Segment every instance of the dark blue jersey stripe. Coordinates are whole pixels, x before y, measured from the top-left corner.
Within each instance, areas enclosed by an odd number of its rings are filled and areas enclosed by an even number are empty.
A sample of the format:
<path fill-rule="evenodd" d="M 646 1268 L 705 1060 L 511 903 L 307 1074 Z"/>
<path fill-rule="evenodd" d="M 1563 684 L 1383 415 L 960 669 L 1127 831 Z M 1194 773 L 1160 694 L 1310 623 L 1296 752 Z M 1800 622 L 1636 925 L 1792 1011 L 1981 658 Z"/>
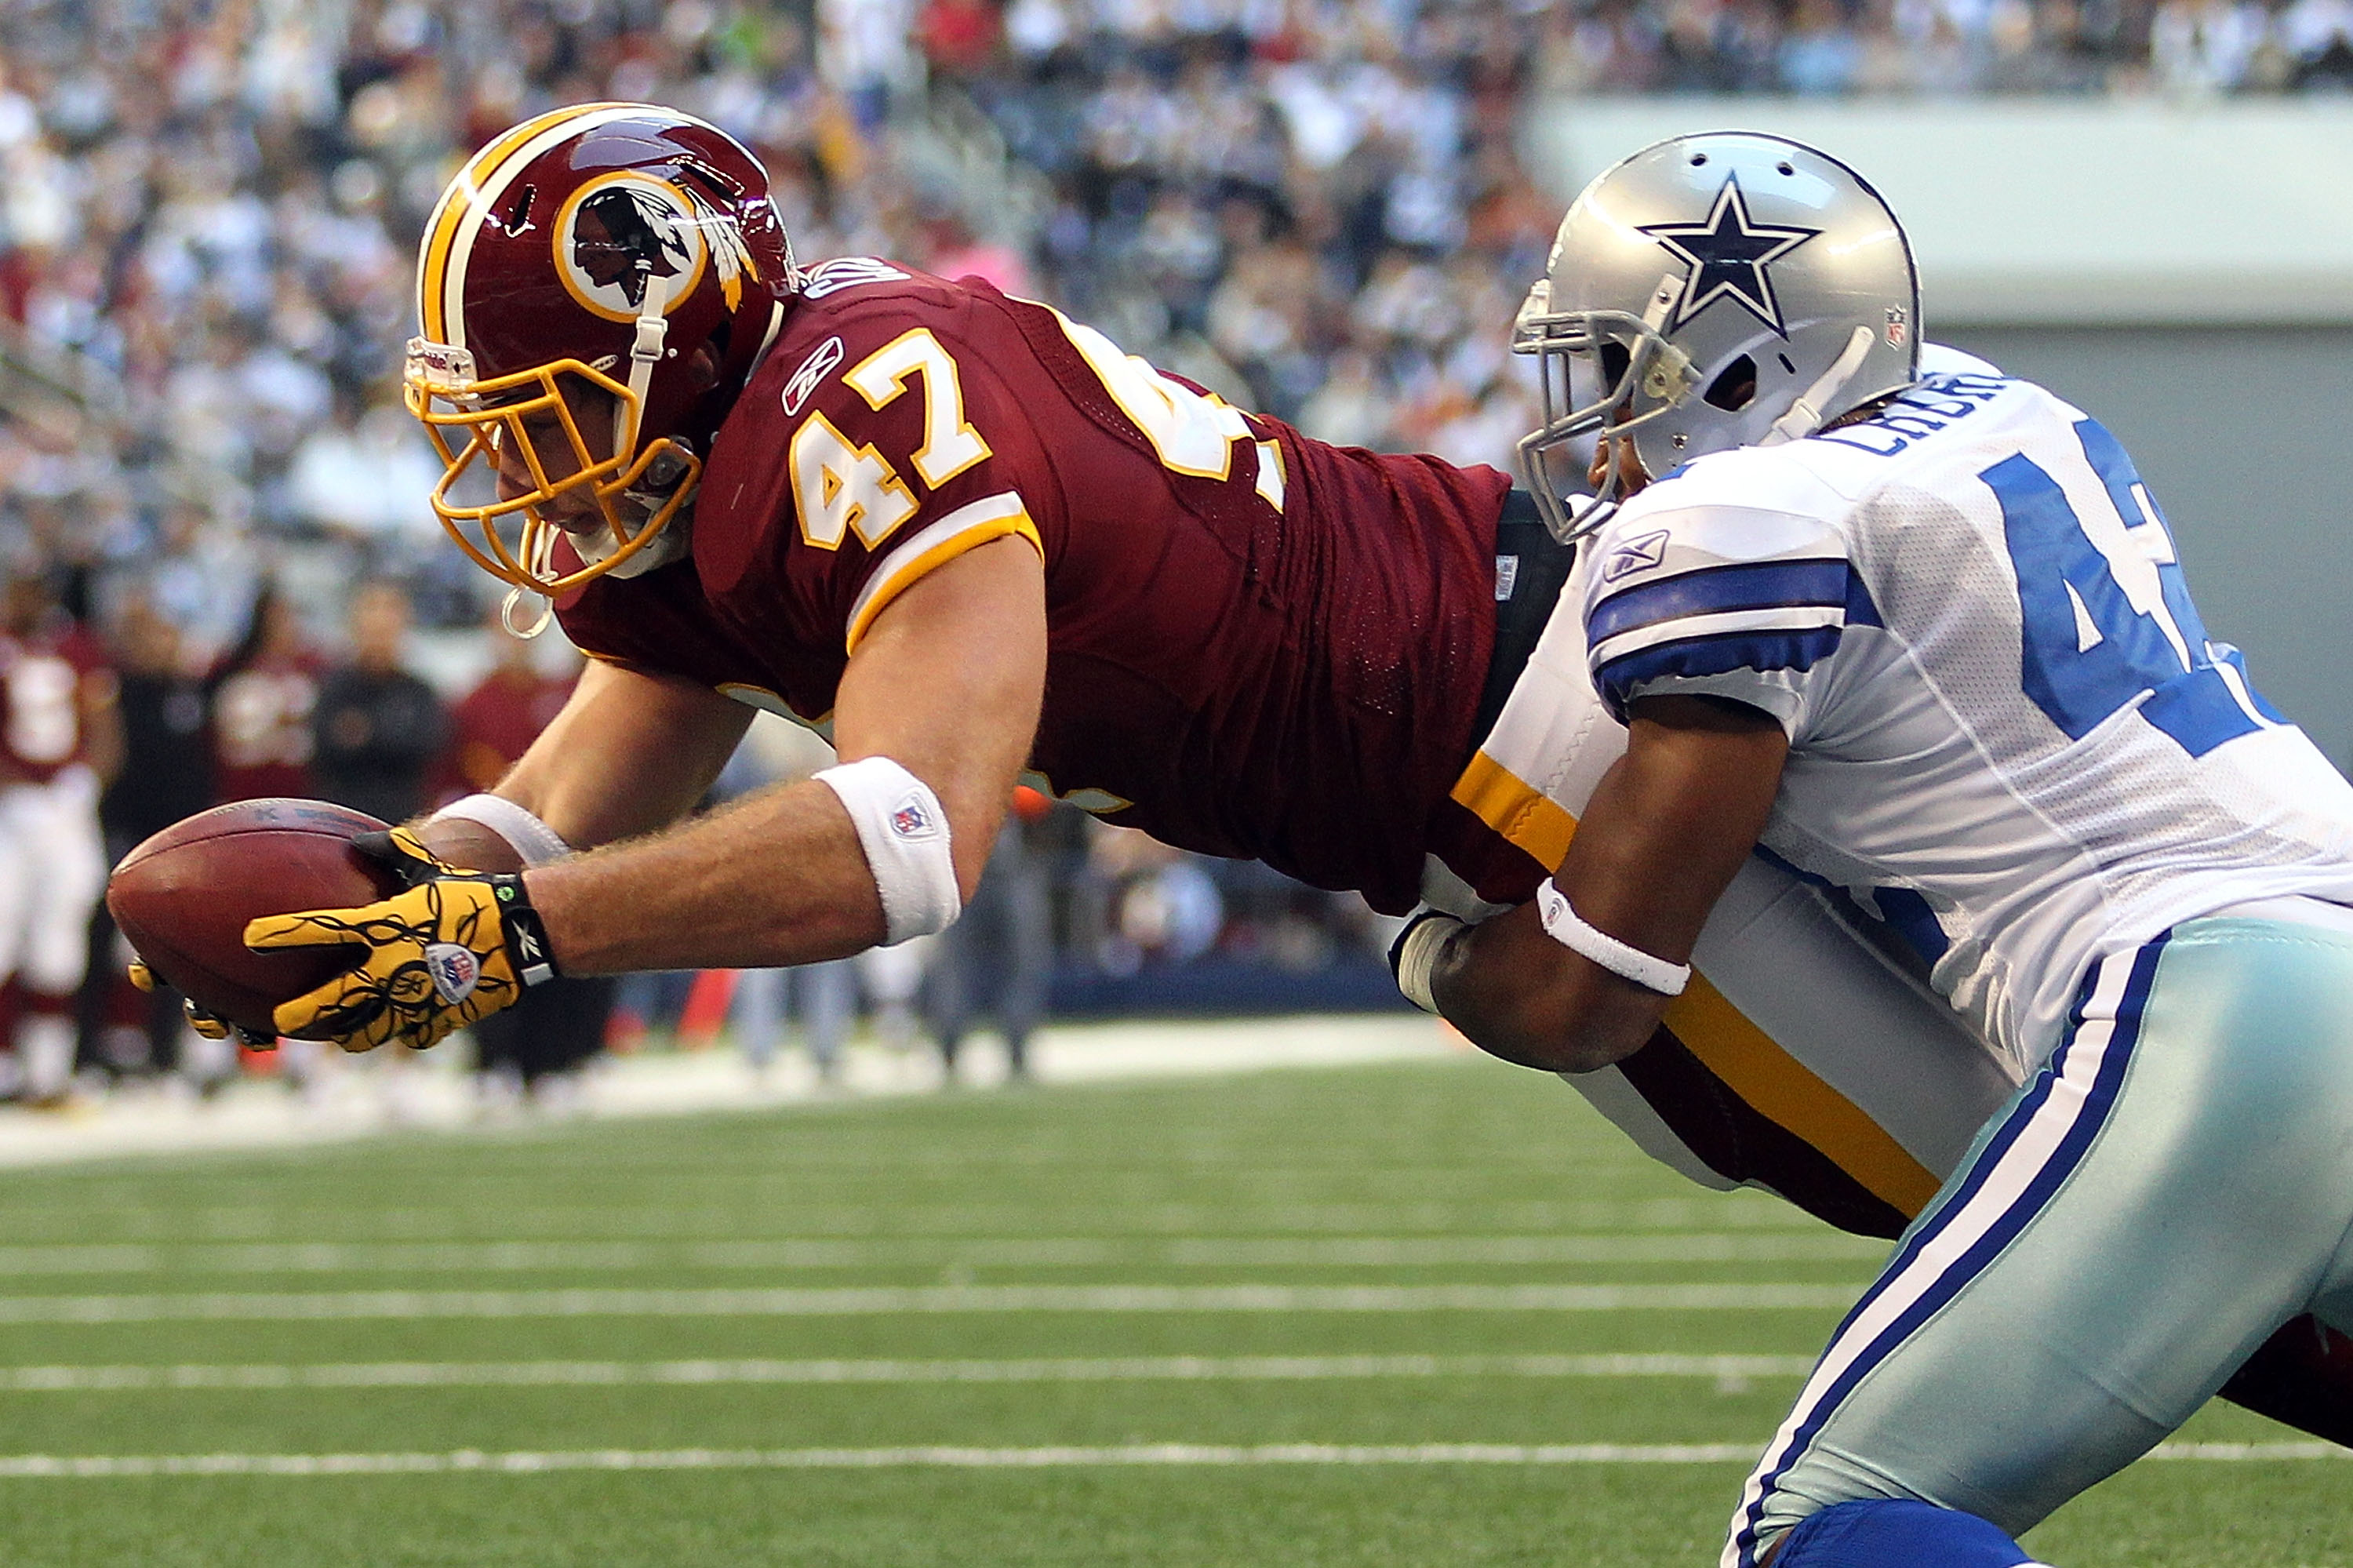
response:
<path fill-rule="evenodd" d="M 1842 558 L 1778 561 L 1706 567 L 1631 588 L 1603 599 L 1588 616 L 1588 642 L 1595 645 L 1620 633 L 1689 616 L 1761 609 L 1844 606 L 1850 599 L 1851 565 Z"/>
<path fill-rule="evenodd" d="M 1740 631 L 1684 639 L 1644 648 L 1606 662 L 1594 671 L 1595 686 L 1612 713 L 1623 721 L 1623 706 L 1634 688 L 1648 682 L 1667 677 L 1699 678 L 1748 668 L 1761 673 L 1784 670 L 1805 671 L 1837 649 L 1842 635 L 1842 627 L 1827 626 L 1788 630 Z"/>

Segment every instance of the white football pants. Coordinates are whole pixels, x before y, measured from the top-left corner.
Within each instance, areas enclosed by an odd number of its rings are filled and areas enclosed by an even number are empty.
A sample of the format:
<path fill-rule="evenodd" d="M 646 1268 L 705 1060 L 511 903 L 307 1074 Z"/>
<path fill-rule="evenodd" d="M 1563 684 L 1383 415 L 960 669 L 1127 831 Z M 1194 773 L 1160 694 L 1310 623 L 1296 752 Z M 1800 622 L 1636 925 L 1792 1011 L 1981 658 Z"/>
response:
<path fill-rule="evenodd" d="M 0 977 L 16 979 L 29 1006 L 16 1031 L 18 1080 L 26 1093 L 39 1099 L 62 1092 L 72 1070 L 76 1030 L 67 1002 L 85 978 L 90 917 L 108 871 L 96 809 L 97 782 L 88 769 L 74 766 L 45 784 L 20 783 L 0 788 Z"/>
<path fill-rule="evenodd" d="M 87 965 L 90 921 L 106 880 L 107 867 L 96 808 L 97 783 L 88 769 L 72 767 L 47 784 L 16 784 L 0 788 L 0 977 L 15 978 L 26 991 L 47 997 L 69 996 L 79 988 Z"/>

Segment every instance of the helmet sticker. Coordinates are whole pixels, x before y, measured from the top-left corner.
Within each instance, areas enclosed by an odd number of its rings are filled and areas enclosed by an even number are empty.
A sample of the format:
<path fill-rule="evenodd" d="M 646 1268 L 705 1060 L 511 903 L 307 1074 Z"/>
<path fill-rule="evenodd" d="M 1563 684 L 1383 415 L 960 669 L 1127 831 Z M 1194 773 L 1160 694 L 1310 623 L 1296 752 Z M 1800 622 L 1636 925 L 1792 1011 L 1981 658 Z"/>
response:
<path fill-rule="evenodd" d="M 1753 223 L 1736 177 L 1728 175 L 1704 222 L 1644 226 L 1639 231 L 1651 237 L 1690 270 L 1667 329 L 1672 332 L 1719 300 L 1730 298 L 1782 337 L 1788 335 L 1768 271 L 1769 266 L 1822 232 L 1819 229 Z"/>
<path fill-rule="evenodd" d="M 595 314 L 618 323 L 637 320 L 650 301 L 659 314 L 692 293 L 710 258 L 709 238 L 715 228 L 723 231 L 721 279 L 736 289 L 743 246 L 707 203 L 678 185 L 636 171 L 621 171 L 583 185 L 566 203 L 554 226 L 553 241 L 558 274 L 575 301 Z"/>

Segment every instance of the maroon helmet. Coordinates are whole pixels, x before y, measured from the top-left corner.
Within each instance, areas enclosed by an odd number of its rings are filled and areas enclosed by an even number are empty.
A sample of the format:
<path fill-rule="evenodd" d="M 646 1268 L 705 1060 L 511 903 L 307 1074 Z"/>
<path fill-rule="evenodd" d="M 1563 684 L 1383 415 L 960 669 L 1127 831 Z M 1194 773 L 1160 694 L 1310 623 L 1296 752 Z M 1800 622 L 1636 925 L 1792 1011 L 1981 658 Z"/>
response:
<path fill-rule="evenodd" d="M 409 342 L 404 375 L 409 410 L 425 422 L 448 466 L 431 501 L 444 524 L 476 563 L 515 587 L 552 596 L 611 570 L 628 577 L 677 551 L 649 548 L 692 493 L 711 437 L 774 334 L 799 277 L 761 164 L 720 130 L 673 110 L 638 103 L 596 103 L 559 109 L 513 127 L 480 150 L 453 178 L 425 228 L 417 273 L 420 335 Z M 529 493 L 480 506 L 453 503 L 449 491 L 480 458 L 488 467 L 509 442 L 532 475 Z M 560 573 L 551 554 L 560 532 L 540 510 L 554 498 L 581 489 L 592 495 L 610 532 L 572 535 L 581 569 Z M 610 444 L 585 429 L 577 410 L 603 405 L 591 387 L 613 402 Z M 548 461 L 551 427 L 571 445 L 571 471 Z M 499 532 L 508 518 L 522 525 L 513 549 Z"/>

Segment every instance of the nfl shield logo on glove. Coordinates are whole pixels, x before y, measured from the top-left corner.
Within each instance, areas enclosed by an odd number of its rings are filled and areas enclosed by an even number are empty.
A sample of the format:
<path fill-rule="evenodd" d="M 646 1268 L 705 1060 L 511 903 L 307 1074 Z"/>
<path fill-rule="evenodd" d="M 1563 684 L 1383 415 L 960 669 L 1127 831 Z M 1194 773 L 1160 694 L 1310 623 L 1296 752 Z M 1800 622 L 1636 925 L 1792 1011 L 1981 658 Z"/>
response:
<path fill-rule="evenodd" d="M 454 1005 L 466 1000 L 475 990 L 480 976 L 480 961 L 475 953 L 463 946 L 436 942 L 426 948 L 425 960 L 437 991 L 446 1003 Z"/>

